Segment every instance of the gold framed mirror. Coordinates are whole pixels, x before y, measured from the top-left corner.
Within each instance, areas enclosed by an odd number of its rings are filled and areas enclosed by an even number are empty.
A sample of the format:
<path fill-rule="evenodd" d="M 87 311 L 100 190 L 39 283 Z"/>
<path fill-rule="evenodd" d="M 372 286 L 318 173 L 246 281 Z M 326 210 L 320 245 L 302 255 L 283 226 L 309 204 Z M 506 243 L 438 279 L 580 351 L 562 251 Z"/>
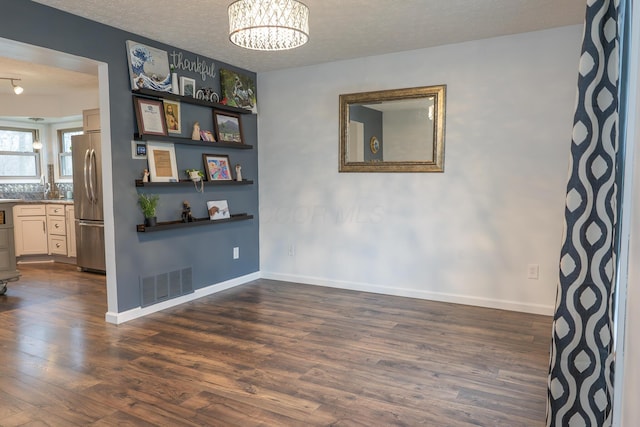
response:
<path fill-rule="evenodd" d="M 345 94 L 339 96 L 340 119 L 339 172 L 444 172 L 444 142 L 446 85 L 420 87 Z"/>

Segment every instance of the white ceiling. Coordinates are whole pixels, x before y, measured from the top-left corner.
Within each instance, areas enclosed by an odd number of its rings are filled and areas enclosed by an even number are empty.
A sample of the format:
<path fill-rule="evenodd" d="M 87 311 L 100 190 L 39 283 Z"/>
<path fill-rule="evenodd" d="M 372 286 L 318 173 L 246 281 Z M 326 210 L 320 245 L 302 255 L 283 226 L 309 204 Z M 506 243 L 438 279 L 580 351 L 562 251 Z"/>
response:
<path fill-rule="evenodd" d="M 157 40 L 173 46 L 257 72 L 286 68 L 415 49 L 582 23 L 586 7 L 586 0 L 302 0 L 310 9 L 310 41 L 303 47 L 289 51 L 271 53 L 250 51 L 236 47 L 229 42 L 227 8 L 232 0 L 36 0 L 39 3 Z"/>
<path fill-rule="evenodd" d="M 429 47 L 582 23 L 586 6 L 585 0 L 326 0 L 304 0 L 310 11 L 310 40 L 305 46 L 293 50 L 280 52 L 256 52 L 239 48 L 229 43 L 227 8 L 232 0 L 36 0 L 36 2 L 137 34 L 201 55 L 257 72 L 262 72 L 334 61 Z M 22 76 L 25 92 L 44 91 L 49 94 L 96 80 L 76 73 L 0 58 L 0 67 L 3 77 Z M 0 82 L 0 94 L 11 93 L 10 84 Z"/>

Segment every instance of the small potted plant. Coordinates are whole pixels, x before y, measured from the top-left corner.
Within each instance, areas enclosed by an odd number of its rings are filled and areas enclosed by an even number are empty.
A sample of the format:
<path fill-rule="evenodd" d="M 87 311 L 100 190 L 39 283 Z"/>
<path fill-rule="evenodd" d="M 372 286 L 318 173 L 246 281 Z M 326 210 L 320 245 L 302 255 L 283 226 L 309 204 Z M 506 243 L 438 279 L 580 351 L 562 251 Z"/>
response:
<path fill-rule="evenodd" d="M 186 172 L 189 177 L 192 181 L 197 182 L 201 181 L 204 177 L 204 173 L 200 170 L 196 169 L 186 169 Z"/>
<path fill-rule="evenodd" d="M 138 198 L 138 202 L 145 218 L 145 226 L 151 227 L 157 224 L 156 210 L 159 199 L 159 195 L 145 194 L 139 194 Z"/>

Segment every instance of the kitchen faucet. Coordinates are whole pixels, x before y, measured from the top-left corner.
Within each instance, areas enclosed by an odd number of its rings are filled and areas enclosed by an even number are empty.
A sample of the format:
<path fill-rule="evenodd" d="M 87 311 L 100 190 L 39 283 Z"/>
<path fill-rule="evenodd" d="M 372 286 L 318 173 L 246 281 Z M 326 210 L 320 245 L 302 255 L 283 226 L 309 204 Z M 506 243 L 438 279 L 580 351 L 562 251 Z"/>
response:
<path fill-rule="evenodd" d="M 47 199 L 49 197 L 47 197 L 50 192 L 50 183 L 45 181 L 44 175 L 42 175 L 41 180 L 43 187 L 43 199 Z"/>

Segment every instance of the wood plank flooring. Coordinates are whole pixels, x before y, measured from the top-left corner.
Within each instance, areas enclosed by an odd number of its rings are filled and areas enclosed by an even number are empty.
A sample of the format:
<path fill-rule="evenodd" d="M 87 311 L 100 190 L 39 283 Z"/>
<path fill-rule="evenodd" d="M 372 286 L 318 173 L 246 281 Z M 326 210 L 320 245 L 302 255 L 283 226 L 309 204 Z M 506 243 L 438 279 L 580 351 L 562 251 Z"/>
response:
<path fill-rule="evenodd" d="M 63 264 L 21 265 L 22 279 L 10 285 L 6 296 L 0 297 L 0 426 L 448 426 L 542 426 L 545 414 L 546 379 L 551 326 L 550 317 L 264 280 L 260 280 L 119 326 L 105 324 L 106 296 L 104 276 L 80 272 Z"/>

